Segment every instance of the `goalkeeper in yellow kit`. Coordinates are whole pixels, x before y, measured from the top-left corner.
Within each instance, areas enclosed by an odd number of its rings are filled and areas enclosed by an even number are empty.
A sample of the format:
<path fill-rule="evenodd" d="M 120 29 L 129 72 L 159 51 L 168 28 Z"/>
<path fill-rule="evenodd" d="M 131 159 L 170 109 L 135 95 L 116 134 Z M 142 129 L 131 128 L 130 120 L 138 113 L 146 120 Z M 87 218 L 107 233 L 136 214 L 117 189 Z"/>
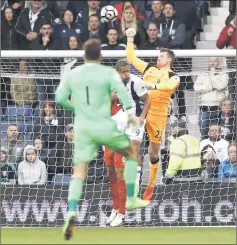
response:
<path fill-rule="evenodd" d="M 159 165 L 159 154 L 161 141 L 165 131 L 168 115 L 168 109 L 169 103 L 171 96 L 178 86 L 179 86 L 180 82 L 179 76 L 174 73 L 171 69 L 175 56 L 172 50 L 161 48 L 159 57 L 158 57 L 156 66 L 147 63 L 136 57 L 133 44 L 134 38 L 136 31 L 133 27 L 126 30 L 127 42 L 127 60 L 139 71 L 143 74 L 143 79 L 149 92 L 151 103 L 150 109 L 149 109 L 146 121 L 146 127 L 150 142 L 149 146 L 150 170 L 149 182 L 145 191 L 143 199 L 150 200 L 152 196 L 156 181 Z"/>

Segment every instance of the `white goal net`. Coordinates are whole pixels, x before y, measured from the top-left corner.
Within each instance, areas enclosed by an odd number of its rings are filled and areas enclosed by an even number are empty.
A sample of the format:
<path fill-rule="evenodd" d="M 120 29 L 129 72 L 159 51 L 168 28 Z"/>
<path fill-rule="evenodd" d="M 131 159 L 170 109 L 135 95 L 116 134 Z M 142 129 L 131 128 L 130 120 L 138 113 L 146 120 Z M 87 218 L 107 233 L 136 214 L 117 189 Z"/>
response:
<path fill-rule="evenodd" d="M 70 144 L 70 133 L 73 116 L 71 112 L 54 103 L 54 92 L 64 74 L 75 66 L 83 63 L 83 51 L 2 51 L 1 70 L 1 170 L 1 227 L 61 227 L 66 216 L 68 186 L 72 165 L 73 144 Z M 201 140 L 208 137 L 208 131 L 212 120 L 221 126 L 221 137 L 230 142 L 235 140 L 235 128 L 236 76 L 236 55 L 234 50 L 198 50 L 190 51 L 175 51 L 177 57 L 173 69 L 181 78 L 181 84 L 172 99 L 172 112 L 170 116 L 161 152 L 162 166 L 160 170 L 156 188 L 151 204 L 144 210 L 127 211 L 124 226 L 133 227 L 178 226 L 234 226 L 236 222 L 236 183 L 234 171 L 230 170 L 226 175 L 221 170 L 222 160 L 211 164 L 202 159 L 204 171 L 201 181 L 185 181 L 168 185 L 163 184 L 162 179 L 168 165 L 169 156 L 167 139 L 170 134 L 170 124 L 177 120 L 187 120 L 189 133 Z M 107 174 L 103 159 L 103 151 L 99 150 L 97 158 L 92 161 L 90 165 L 83 197 L 77 208 L 77 226 L 97 226 L 104 227 L 111 210 L 111 198 L 108 183 Z M 33 145 L 39 148 L 40 159 L 45 162 L 48 174 L 47 178 L 41 177 L 27 168 L 19 171 L 18 166 L 20 162 L 24 160 L 23 150 L 26 145 Z M 149 175 L 148 139 L 146 135 L 142 143 L 141 152 L 143 163 L 140 194 L 142 194 L 147 183 Z M 119 58 L 125 57 L 125 51 L 103 51 L 103 64 L 113 67 Z M 137 51 L 137 56 L 150 63 L 155 65 L 159 51 Z M 41 183 L 30 185 L 26 182 L 35 177 L 40 178 Z M 209 86 L 213 76 L 218 77 L 218 87 Z M 131 66 L 131 73 L 143 77 L 135 68 Z M 225 105 L 233 114 L 226 113 Z M 197 83 L 198 79 L 202 84 L 203 90 Z M 25 176 L 25 180 L 19 181 L 20 176 Z M 207 92 L 216 91 L 208 97 Z M 210 103 L 205 105 L 207 98 Z"/>

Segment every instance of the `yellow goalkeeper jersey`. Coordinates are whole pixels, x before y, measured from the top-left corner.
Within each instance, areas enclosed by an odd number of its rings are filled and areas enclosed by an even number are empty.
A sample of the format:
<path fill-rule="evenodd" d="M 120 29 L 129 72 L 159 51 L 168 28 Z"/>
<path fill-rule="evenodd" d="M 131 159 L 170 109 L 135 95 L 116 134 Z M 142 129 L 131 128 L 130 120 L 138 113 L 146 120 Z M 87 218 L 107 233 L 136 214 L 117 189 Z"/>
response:
<path fill-rule="evenodd" d="M 136 57 L 133 45 L 133 43 L 127 43 L 127 58 L 130 63 L 139 71 L 143 74 L 143 79 L 145 83 L 154 84 L 159 84 L 159 88 L 156 90 L 149 90 L 149 94 L 151 102 L 151 106 L 148 114 L 159 115 L 167 115 L 168 111 L 169 103 L 171 96 L 176 89 L 179 85 L 180 81 L 179 76 L 169 69 L 159 69 L 155 66 L 143 61 Z"/>

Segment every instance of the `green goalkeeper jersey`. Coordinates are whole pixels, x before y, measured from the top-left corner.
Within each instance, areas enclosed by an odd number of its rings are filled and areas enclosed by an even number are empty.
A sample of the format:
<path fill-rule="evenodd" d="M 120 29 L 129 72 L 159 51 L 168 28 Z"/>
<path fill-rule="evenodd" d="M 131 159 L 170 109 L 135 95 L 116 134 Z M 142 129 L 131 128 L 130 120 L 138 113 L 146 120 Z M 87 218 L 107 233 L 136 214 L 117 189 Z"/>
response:
<path fill-rule="evenodd" d="M 75 115 L 75 123 L 77 123 L 77 118 L 79 122 L 91 120 L 101 121 L 107 119 L 111 117 L 111 92 L 115 91 L 120 99 L 123 106 L 124 110 L 131 108 L 131 102 L 127 93 L 124 85 L 121 80 L 120 76 L 114 68 L 108 67 L 100 64 L 92 63 L 86 63 L 74 69 L 67 74 L 60 83 L 56 91 L 56 101 L 60 104 L 66 108 L 73 110 Z M 70 95 L 72 95 L 73 103 L 70 100 Z"/>

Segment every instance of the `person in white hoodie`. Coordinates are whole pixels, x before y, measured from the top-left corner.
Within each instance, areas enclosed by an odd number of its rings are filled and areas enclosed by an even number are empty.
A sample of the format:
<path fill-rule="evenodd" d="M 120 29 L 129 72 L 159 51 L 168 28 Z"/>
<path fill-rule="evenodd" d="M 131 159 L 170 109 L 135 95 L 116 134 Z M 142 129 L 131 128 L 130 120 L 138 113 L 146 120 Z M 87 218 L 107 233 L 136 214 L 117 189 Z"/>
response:
<path fill-rule="evenodd" d="M 45 163 L 40 160 L 39 159 L 38 155 L 37 150 L 34 146 L 30 145 L 27 145 L 24 150 L 24 160 L 18 164 L 18 184 L 23 185 L 42 185 L 46 184 L 47 178 L 47 172 Z"/>
<path fill-rule="evenodd" d="M 210 57 L 208 63 L 208 71 L 199 75 L 194 83 L 194 88 L 195 92 L 197 92 L 199 100 L 199 109 L 200 107 L 199 117 L 198 121 L 202 138 L 203 139 L 208 138 L 208 133 L 209 127 L 211 122 L 217 120 L 219 112 L 219 106 L 221 101 L 228 96 L 228 77 L 227 73 L 222 71 L 219 67 L 219 59 L 215 57 Z"/>

